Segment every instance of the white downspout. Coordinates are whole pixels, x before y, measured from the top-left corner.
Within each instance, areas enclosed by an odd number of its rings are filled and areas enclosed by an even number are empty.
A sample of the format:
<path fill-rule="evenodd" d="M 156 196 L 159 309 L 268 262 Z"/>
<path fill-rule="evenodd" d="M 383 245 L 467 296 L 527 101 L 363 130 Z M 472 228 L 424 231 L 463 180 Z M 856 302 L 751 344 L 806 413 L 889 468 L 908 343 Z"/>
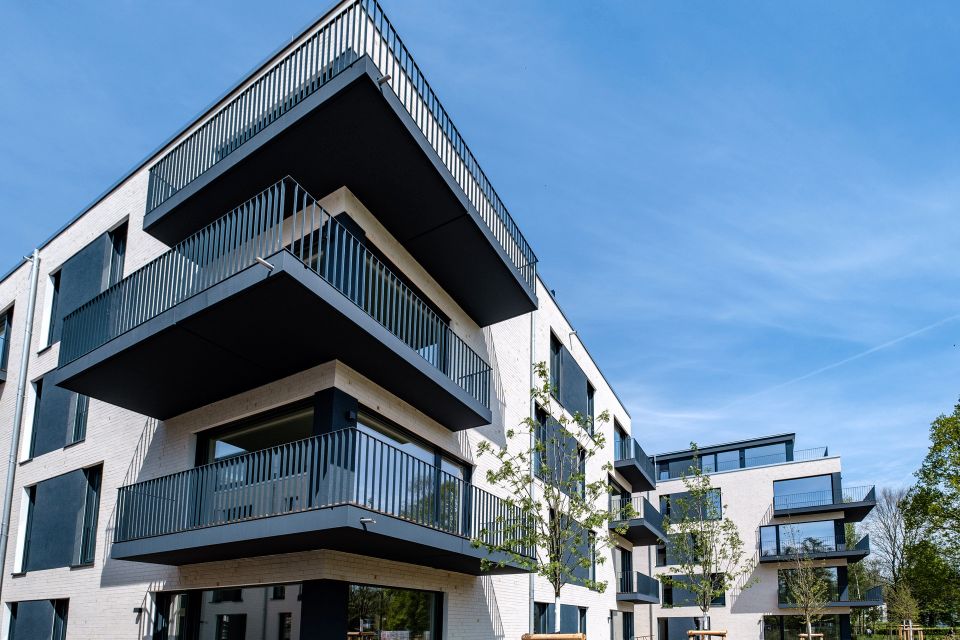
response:
<path fill-rule="evenodd" d="M 535 351 L 535 316 L 536 310 L 530 312 L 530 340 L 529 351 L 530 355 L 529 370 L 529 388 L 531 391 L 536 383 L 534 379 Z M 535 574 L 531 571 L 528 581 L 529 621 L 528 619 L 529 633 L 534 633 L 535 625 Z M 535 401 L 531 394 L 529 414 L 531 419 L 536 419 L 536 410 Z M 532 493 L 534 481 L 533 463 L 531 459 L 529 476 L 530 490 Z M 534 432 L 530 429 L 530 435 L 529 450 L 532 451 L 534 446 Z M 539 553 L 535 548 L 534 553 Z"/>
<path fill-rule="evenodd" d="M 17 466 L 17 458 L 20 446 L 29 361 L 31 346 L 40 261 L 39 253 L 36 248 L 29 260 L 31 264 L 30 287 L 20 361 L 13 429 L 9 453 L 3 508 L 2 524 L 0 522 L 0 594 L 2 594 L 3 580 L 6 573 L 5 561 L 8 544 L 14 485 Z"/>

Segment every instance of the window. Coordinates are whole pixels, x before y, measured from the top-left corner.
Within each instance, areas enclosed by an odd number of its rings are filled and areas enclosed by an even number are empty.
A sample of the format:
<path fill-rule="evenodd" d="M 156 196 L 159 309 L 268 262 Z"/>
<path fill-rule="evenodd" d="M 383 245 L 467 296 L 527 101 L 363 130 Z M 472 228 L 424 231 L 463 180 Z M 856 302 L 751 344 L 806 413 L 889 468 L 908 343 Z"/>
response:
<path fill-rule="evenodd" d="M 763 634 L 764 640 L 799 640 L 800 633 L 805 633 L 805 624 L 802 616 L 763 616 Z M 840 640 L 840 615 L 824 615 L 818 621 L 813 623 L 813 633 L 824 633 L 824 640 Z"/>
<path fill-rule="evenodd" d="M 348 598 L 347 625 L 349 637 L 392 638 L 404 638 L 410 640 L 435 640 L 440 626 L 441 594 L 434 592 L 350 584 Z"/>
<path fill-rule="evenodd" d="M 99 504 L 99 500 L 102 472 L 102 467 L 99 466 L 83 470 L 86 480 L 86 487 L 83 516 L 79 540 L 77 564 L 82 565 L 94 563 Z"/>
<path fill-rule="evenodd" d="M 788 509 L 827 505 L 833 504 L 833 479 L 831 474 L 800 478 L 774 481 L 773 485 L 774 491 L 774 509 Z"/>
<path fill-rule="evenodd" d="M 696 595 L 693 591 L 677 586 L 670 586 L 664 583 L 663 590 L 663 605 L 670 607 L 697 606 Z M 711 600 L 711 606 L 725 606 L 725 593 L 720 593 Z M 689 576 L 682 575 L 673 577 L 681 584 L 690 584 L 690 580 Z M 719 588 L 722 578 L 715 574 L 714 579 L 715 585 Z"/>
<path fill-rule="evenodd" d="M 215 640 L 245 640 L 246 636 L 246 626 L 247 618 L 246 614 L 217 614 L 216 621 Z"/>
<path fill-rule="evenodd" d="M 9 626 L 5 637 L 9 640 L 20 638 L 29 640 L 36 638 L 43 640 L 64 640 L 66 636 L 67 617 L 69 600 L 65 599 L 58 600 L 39 600 L 15 602 L 8 603 L 9 619 Z"/>
<path fill-rule="evenodd" d="M 587 386 L 587 417 L 590 419 L 588 431 L 591 436 L 594 434 L 595 408 L 594 398 L 595 396 L 595 389 L 588 381 Z"/>
<path fill-rule="evenodd" d="M 630 443 L 630 439 L 626 431 L 615 418 L 614 421 L 614 454 L 616 460 L 625 460 L 633 457 Z"/>
<path fill-rule="evenodd" d="M 47 338 L 46 342 L 47 346 L 51 345 L 59 339 L 58 331 L 56 329 L 59 325 L 59 319 L 57 318 L 60 294 L 61 271 L 58 271 L 50 276 L 49 282 L 51 289 L 49 296 L 50 303 L 49 306 L 49 322 L 47 328 Z"/>
<path fill-rule="evenodd" d="M 117 283 L 122 279 L 125 256 L 126 243 L 127 239 L 127 224 L 125 223 L 108 233 L 111 249 L 109 279 L 107 286 L 112 286 Z"/>
<path fill-rule="evenodd" d="M 217 589 L 212 591 L 210 601 L 212 603 L 237 602 L 243 602 L 242 588 L 231 588 L 229 589 Z"/>
<path fill-rule="evenodd" d="M 562 359 L 562 343 L 555 335 L 551 334 L 549 371 L 551 391 L 555 399 L 559 399 L 561 383 Z"/>
<path fill-rule="evenodd" d="M 587 633 L 587 607 L 578 607 L 578 629 L 580 633 Z"/>
<path fill-rule="evenodd" d="M 279 617 L 278 633 L 277 636 L 278 640 L 292 640 L 292 625 L 293 621 L 291 612 L 280 612 Z"/>
<path fill-rule="evenodd" d="M 278 585 L 273 587 L 271 597 L 271 599 L 276 600 L 284 600 L 286 597 L 286 587 L 283 585 Z"/>
<path fill-rule="evenodd" d="M 722 519 L 722 498 L 720 488 L 711 489 L 712 502 L 704 505 L 695 504 L 687 491 L 674 494 L 661 495 L 659 500 L 660 512 L 663 516 L 674 516 L 681 519 L 684 515 L 678 511 L 681 505 L 690 512 L 690 518 L 699 519 L 701 505 L 704 509 L 703 515 L 705 520 L 717 520 Z"/>
<path fill-rule="evenodd" d="M 535 602 L 534 613 L 534 633 L 542 634 L 545 633 L 550 633 L 553 626 L 553 622 L 550 618 L 550 604 L 539 602 Z"/>
<path fill-rule="evenodd" d="M 73 443 L 79 442 L 85 439 L 89 406 L 89 397 L 78 393 L 75 400 L 75 409 L 72 433 L 70 442 Z"/>
<path fill-rule="evenodd" d="M 8 363 L 10 343 L 12 328 L 13 308 L 0 315 L 0 372 L 5 372 L 8 367 Z"/>
<path fill-rule="evenodd" d="M 786 448 L 786 443 L 779 443 L 777 444 L 767 445 L 749 448 L 744 450 L 744 467 L 748 467 L 782 463 L 787 461 Z"/>
<path fill-rule="evenodd" d="M 66 633 L 68 609 L 69 600 L 65 599 L 54 601 L 54 618 L 53 631 L 51 635 L 52 640 L 64 640 L 66 637 Z"/>
<path fill-rule="evenodd" d="M 43 377 L 33 382 L 35 399 L 34 404 L 34 411 L 32 420 L 31 437 L 28 458 L 35 458 L 37 443 L 37 438 L 41 421 L 41 406 L 43 390 Z"/>
<path fill-rule="evenodd" d="M 814 554 L 832 551 L 844 548 L 843 529 L 842 521 L 827 520 L 779 525 L 768 525 L 760 528 L 761 555 L 765 556 L 799 554 Z"/>
<path fill-rule="evenodd" d="M 846 567 L 833 567 L 813 566 L 808 569 L 821 580 L 824 584 L 828 585 L 826 599 L 830 602 L 837 602 L 840 598 L 840 572 L 843 568 L 844 576 L 844 582 L 846 582 Z M 797 604 L 791 592 L 790 579 L 798 569 L 779 569 L 778 574 L 778 603 L 783 604 Z"/>

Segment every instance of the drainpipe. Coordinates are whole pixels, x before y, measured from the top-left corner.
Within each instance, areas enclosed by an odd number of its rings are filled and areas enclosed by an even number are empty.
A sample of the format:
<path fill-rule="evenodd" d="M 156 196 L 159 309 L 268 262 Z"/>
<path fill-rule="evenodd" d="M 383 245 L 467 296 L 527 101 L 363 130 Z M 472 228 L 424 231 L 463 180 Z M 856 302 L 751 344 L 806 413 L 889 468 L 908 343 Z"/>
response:
<path fill-rule="evenodd" d="M 530 355 L 529 370 L 529 389 L 533 390 L 535 383 L 533 369 L 535 362 L 535 355 L 534 351 L 535 339 L 535 315 L 536 311 L 530 311 L 530 338 L 529 351 Z M 528 600 L 529 618 L 528 622 L 529 626 L 529 633 L 534 633 L 535 621 L 535 573 L 531 572 L 528 579 L 529 584 L 528 588 L 529 592 Z M 531 459 L 529 475 L 530 491 L 534 490 L 533 483 L 534 485 L 533 461 Z M 531 419 L 535 419 L 536 415 L 536 410 L 535 401 L 531 394 L 530 405 L 530 415 Z M 530 433 L 529 451 L 532 451 L 535 444 L 533 429 Z M 533 553 L 537 553 L 536 548 Z"/>
<path fill-rule="evenodd" d="M 9 537 L 9 531 L 18 453 L 20 446 L 21 431 L 25 399 L 29 358 L 30 354 L 39 270 L 39 253 L 36 248 L 29 260 L 31 264 L 30 287 L 20 361 L 13 429 L 9 453 L 3 508 L 3 518 L 0 524 L 0 593 L 2 593 L 3 581 L 6 571 L 5 563 Z"/>

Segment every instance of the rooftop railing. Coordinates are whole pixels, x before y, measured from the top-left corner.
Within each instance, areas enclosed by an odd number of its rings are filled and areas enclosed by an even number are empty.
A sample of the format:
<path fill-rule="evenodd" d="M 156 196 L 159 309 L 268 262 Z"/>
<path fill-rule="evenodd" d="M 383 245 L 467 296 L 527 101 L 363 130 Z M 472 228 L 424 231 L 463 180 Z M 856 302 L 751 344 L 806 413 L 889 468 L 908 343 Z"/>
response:
<path fill-rule="evenodd" d="M 656 579 L 636 571 L 629 572 L 617 572 L 617 593 L 624 594 L 639 594 L 659 599 L 660 595 L 660 583 Z"/>
<path fill-rule="evenodd" d="M 64 319 L 59 364 L 64 365 L 253 265 L 281 249 L 289 251 L 361 309 L 482 404 L 489 408 L 490 366 L 447 326 L 446 322 L 352 234 L 292 179 L 286 177 L 187 239 L 75 310 Z"/>
<path fill-rule="evenodd" d="M 115 543 L 349 504 L 461 537 L 515 550 L 519 554 L 530 558 L 533 551 L 523 546 L 515 523 L 523 522 L 521 510 L 498 497 L 357 429 L 346 429 L 237 456 L 120 488 Z"/>
<path fill-rule="evenodd" d="M 785 452 L 756 456 L 747 455 L 737 460 L 723 460 L 715 462 L 707 458 L 701 458 L 701 471 L 706 474 L 790 462 L 813 460 L 829 456 L 827 447 L 818 447 L 813 448 L 794 450 L 790 456 Z M 662 468 L 658 479 L 662 480 L 680 478 L 692 467 L 672 464 L 665 472 Z"/>
<path fill-rule="evenodd" d="M 153 210 L 293 108 L 359 59 L 367 55 L 381 72 L 383 84 L 391 89 L 503 248 L 531 292 L 535 291 L 536 257 L 484 172 L 376 0 L 358 0 L 344 4 L 312 34 L 208 118 L 150 169 L 146 211 Z"/>
<path fill-rule="evenodd" d="M 812 492 L 807 492 L 774 496 L 774 510 L 784 510 L 834 505 L 838 503 L 832 489 Z M 851 487 L 842 489 L 840 503 L 856 503 L 876 501 L 874 485 L 866 486 Z"/>
<path fill-rule="evenodd" d="M 615 461 L 636 460 L 641 469 L 647 474 L 650 479 L 656 479 L 656 470 L 653 462 L 634 438 L 628 437 L 618 440 L 615 444 Z"/>
<path fill-rule="evenodd" d="M 613 495 L 610 499 L 610 510 L 612 521 L 619 521 L 640 518 L 648 522 L 652 527 L 663 531 L 663 516 L 647 499 L 639 496 L 623 496 Z"/>

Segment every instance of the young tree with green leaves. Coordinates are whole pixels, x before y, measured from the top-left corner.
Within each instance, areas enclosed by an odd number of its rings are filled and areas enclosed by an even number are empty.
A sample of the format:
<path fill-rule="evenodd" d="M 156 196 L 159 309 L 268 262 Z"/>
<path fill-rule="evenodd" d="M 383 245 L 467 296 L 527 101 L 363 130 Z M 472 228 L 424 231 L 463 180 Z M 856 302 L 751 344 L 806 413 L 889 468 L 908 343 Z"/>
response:
<path fill-rule="evenodd" d="M 956 404 L 951 415 L 941 415 L 932 422 L 930 429 L 930 447 L 921 467 L 916 473 L 918 482 L 910 497 L 908 519 L 915 525 L 923 525 L 927 530 L 935 531 L 944 549 L 953 551 L 953 565 L 960 565 L 960 404 Z"/>
<path fill-rule="evenodd" d="M 780 577 L 786 601 L 799 611 L 803 618 L 808 640 L 812 636 L 814 623 L 818 622 L 826 612 L 827 607 L 833 597 L 830 573 L 822 559 L 817 559 L 816 554 L 820 545 L 816 540 L 793 540 L 791 544 L 791 568 L 780 571 Z"/>
<path fill-rule="evenodd" d="M 507 430 L 505 445 L 497 447 L 488 441 L 480 442 L 478 457 L 493 458 L 493 466 L 485 473 L 488 483 L 501 489 L 509 506 L 518 508 L 527 517 L 518 519 L 502 515 L 482 527 L 472 544 L 489 552 L 502 554 L 512 562 L 546 579 L 553 588 L 555 605 L 555 629 L 559 628 L 561 589 L 568 584 L 577 584 L 598 592 L 606 590 L 606 582 L 597 580 L 594 567 L 605 559 L 599 551 L 612 546 L 607 520 L 626 520 L 630 513 L 611 514 L 609 504 L 610 490 L 606 478 L 612 467 L 611 461 L 604 462 L 594 477 L 587 473 L 592 461 L 604 450 L 606 442 L 601 426 L 610 420 L 605 411 L 594 418 L 577 413 L 571 416 L 555 408 L 553 399 L 556 390 L 552 389 L 546 363 L 538 363 L 534 369 L 539 384 L 530 392 L 540 417 L 529 417 L 517 428 Z M 520 549 L 533 549 L 533 556 L 521 554 Z M 489 570 L 492 561 L 484 560 L 484 567 Z"/>
<path fill-rule="evenodd" d="M 742 582 L 741 588 L 748 588 L 752 583 L 747 579 L 752 572 L 740 533 L 733 521 L 723 515 L 724 508 L 719 491 L 711 486 L 709 477 L 702 472 L 699 462 L 696 443 L 690 443 L 694 456 L 690 467 L 682 476 L 685 492 L 669 499 L 669 514 L 664 516 L 664 526 L 670 536 L 670 545 L 679 573 L 675 575 L 663 574 L 658 576 L 666 586 L 689 592 L 702 612 L 701 623 L 703 628 L 707 628 L 709 612 L 714 600 Z"/>

